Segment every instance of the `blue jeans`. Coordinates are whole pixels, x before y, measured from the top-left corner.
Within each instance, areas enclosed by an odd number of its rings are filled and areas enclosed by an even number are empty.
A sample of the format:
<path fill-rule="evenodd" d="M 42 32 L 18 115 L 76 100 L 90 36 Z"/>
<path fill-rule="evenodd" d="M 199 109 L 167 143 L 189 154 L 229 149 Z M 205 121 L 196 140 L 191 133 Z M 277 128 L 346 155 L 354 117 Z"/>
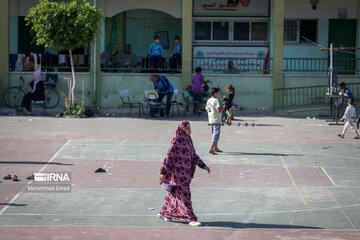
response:
<path fill-rule="evenodd" d="M 156 68 L 161 68 L 162 58 L 160 55 L 154 56 L 156 55 L 152 55 L 150 59 L 150 65 L 155 67 L 154 62 L 155 60 L 156 62 Z"/>

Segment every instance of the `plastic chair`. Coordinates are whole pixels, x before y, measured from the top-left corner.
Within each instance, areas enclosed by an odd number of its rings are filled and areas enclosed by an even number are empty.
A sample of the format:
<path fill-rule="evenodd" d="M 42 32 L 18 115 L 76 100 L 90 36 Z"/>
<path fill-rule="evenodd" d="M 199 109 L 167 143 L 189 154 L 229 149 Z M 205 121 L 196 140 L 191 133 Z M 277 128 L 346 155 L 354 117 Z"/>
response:
<path fill-rule="evenodd" d="M 120 107 L 120 118 L 122 113 L 123 108 L 128 108 L 129 110 L 129 117 L 132 117 L 132 109 L 135 108 L 139 108 L 139 115 L 141 118 L 141 102 L 134 102 L 130 101 L 130 93 L 128 89 L 119 89 L 120 98 L 122 102 L 122 103 Z"/>

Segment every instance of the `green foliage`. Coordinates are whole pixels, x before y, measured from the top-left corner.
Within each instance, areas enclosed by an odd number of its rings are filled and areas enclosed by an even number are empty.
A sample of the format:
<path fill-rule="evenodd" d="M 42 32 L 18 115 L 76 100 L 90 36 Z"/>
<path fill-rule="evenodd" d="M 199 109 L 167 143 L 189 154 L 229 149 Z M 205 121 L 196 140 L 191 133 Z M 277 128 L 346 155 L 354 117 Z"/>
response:
<path fill-rule="evenodd" d="M 61 50 L 71 50 L 88 46 L 93 40 L 97 29 L 97 25 L 103 15 L 101 11 L 88 3 L 84 0 L 77 0 L 61 2 L 52 2 L 48 0 L 42 0 L 34 7 L 30 8 L 29 12 L 25 19 L 27 25 L 30 25 L 32 31 L 35 35 L 35 43 L 38 45 L 43 45 L 46 47 L 57 47 Z"/>
<path fill-rule="evenodd" d="M 79 103 L 74 105 L 73 107 L 71 104 L 71 103 L 66 101 L 65 104 L 65 108 L 64 115 L 68 115 L 81 116 L 83 113 L 83 105 L 80 101 Z"/>

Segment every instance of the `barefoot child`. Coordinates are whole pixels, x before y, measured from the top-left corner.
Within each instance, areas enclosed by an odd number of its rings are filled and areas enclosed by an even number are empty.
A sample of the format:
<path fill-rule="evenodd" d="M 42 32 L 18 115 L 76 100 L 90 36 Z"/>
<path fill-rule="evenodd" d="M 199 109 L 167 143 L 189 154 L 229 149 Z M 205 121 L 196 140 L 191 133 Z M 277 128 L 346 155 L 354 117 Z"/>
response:
<path fill-rule="evenodd" d="M 216 154 L 216 152 L 223 152 L 217 147 L 220 135 L 221 121 L 221 113 L 224 109 L 223 108 L 220 104 L 218 99 L 220 90 L 219 88 L 213 88 L 211 91 L 211 98 L 209 98 L 206 105 L 206 109 L 208 113 L 208 116 L 209 122 L 212 128 L 212 140 L 211 145 L 209 151 L 209 153 L 214 154 Z"/>
<path fill-rule="evenodd" d="M 355 127 L 354 122 L 355 124 L 356 112 L 354 105 L 353 107 L 354 101 L 352 98 L 349 98 L 348 101 L 348 107 L 347 107 L 343 117 L 339 120 L 346 120 L 346 122 L 343 129 L 342 134 L 338 134 L 339 137 L 344 138 L 346 131 L 350 126 L 356 135 L 354 138 L 354 139 L 358 139 L 360 138 L 358 133 Z"/>
<path fill-rule="evenodd" d="M 232 117 L 232 112 L 231 107 L 232 109 L 232 103 L 235 95 L 235 91 L 234 87 L 230 84 L 226 86 L 226 90 L 228 93 L 228 95 L 223 97 L 223 99 L 225 103 L 226 120 L 225 123 L 227 123 L 230 127 L 231 123 Z"/>

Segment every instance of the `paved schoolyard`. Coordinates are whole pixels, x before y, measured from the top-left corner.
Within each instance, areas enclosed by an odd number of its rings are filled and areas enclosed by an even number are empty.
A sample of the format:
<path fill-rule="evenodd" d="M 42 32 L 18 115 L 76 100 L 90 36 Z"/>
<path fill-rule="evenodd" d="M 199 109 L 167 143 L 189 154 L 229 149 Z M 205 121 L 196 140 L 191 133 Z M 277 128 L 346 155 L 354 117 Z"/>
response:
<path fill-rule="evenodd" d="M 197 152 L 212 170 L 210 175 L 201 169 L 197 170 L 191 186 L 194 211 L 205 226 L 194 229 L 181 222 L 164 223 L 156 217 L 165 195 L 158 182 L 159 169 L 181 117 L 167 119 L 109 118 L 71 119 L 65 118 L 10 116 L 0 117 L 0 177 L 14 173 L 22 181 L 16 182 L 1 179 L 0 188 L 0 239 L 202 239 L 305 239 L 360 239 L 360 141 L 353 139 L 350 131 L 344 140 L 337 137 L 343 126 L 329 126 L 325 121 L 301 118 L 291 118 L 254 114 L 236 116 L 235 125 L 223 127 L 219 145 L 225 153 L 212 156 L 207 153 L 211 136 L 205 117 L 189 116 L 192 127 L 192 136 Z M 31 180 L 25 180 L 32 172 L 71 172 L 72 193 L 27 193 L 22 191 Z M 107 173 L 93 173 L 99 167 L 106 169 Z M 249 123 L 248 128 L 243 125 Z"/>

